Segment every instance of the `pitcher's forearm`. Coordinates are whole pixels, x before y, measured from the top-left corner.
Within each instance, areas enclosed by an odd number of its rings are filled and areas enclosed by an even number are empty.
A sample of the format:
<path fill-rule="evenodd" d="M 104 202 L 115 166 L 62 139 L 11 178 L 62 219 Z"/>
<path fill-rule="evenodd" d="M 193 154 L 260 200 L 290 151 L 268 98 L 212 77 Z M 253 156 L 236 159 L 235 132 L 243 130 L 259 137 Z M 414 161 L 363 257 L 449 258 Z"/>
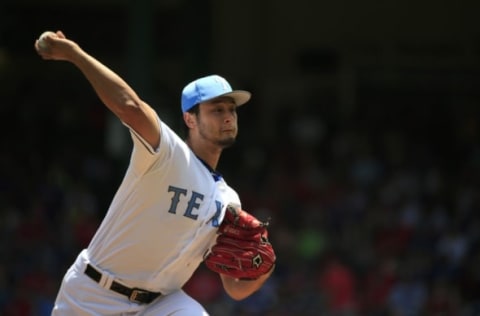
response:
<path fill-rule="evenodd" d="M 225 290 L 231 298 L 237 300 L 241 300 L 246 298 L 254 293 L 259 290 L 266 281 L 271 275 L 274 269 L 272 268 L 270 272 L 262 276 L 255 280 L 240 280 L 224 275 L 220 275 L 223 285 Z"/>
<path fill-rule="evenodd" d="M 76 47 L 72 52 L 70 60 L 74 65 L 78 67 L 90 83 L 97 94 L 104 104 L 121 119 L 125 119 L 125 113 L 126 111 L 138 109 L 141 105 L 142 101 L 131 87 L 119 76 L 112 70 L 84 51 L 80 47 Z"/>

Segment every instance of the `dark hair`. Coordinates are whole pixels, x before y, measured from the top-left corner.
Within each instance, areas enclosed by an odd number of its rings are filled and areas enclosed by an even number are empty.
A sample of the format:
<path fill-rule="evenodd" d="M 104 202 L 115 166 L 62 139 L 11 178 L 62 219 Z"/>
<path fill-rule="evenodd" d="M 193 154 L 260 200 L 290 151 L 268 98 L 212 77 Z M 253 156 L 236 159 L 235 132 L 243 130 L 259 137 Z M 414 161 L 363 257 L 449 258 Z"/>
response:
<path fill-rule="evenodd" d="M 189 129 L 184 120 L 182 115 L 181 129 L 182 135 L 184 139 L 188 139 L 189 135 Z M 199 115 L 200 111 L 199 110 L 199 104 L 197 104 L 195 105 L 187 111 L 188 113 L 192 114 Z"/>
<path fill-rule="evenodd" d="M 195 104 L 194 106 L 187 111 L 188 112 L 192 114 L 194 114 L 198 115 L 199 113 L 199 104 Z"/>

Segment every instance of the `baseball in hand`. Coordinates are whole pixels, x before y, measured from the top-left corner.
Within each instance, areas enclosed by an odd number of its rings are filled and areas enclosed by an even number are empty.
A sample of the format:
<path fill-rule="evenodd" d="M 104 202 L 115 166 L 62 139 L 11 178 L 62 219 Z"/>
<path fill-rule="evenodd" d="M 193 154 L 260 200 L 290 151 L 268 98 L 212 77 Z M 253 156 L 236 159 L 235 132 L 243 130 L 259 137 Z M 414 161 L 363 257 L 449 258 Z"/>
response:
<path fill-rule="evenodd" d="M 39 48 L 43 49 L 47 49 L 48 48 L 48 44 L 45 39 L 45 38 L 50 35 L 55 36 L 57 35 L 54 32 L 50 31 L 44 31 L 40 36 L 38 40 L 38 44 Z"/>

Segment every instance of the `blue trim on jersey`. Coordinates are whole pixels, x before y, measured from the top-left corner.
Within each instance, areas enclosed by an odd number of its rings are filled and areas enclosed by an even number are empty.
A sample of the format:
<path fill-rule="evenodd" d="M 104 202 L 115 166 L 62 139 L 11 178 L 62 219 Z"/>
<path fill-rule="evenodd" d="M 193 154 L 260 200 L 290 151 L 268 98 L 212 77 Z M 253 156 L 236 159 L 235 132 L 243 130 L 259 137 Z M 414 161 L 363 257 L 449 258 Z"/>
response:
<path fill-rule="evenodd" d="M 211 167 L 202 159 L 200 157 L 196 156 L 202 163 L 207 169 L 211 174 L 215 182 L 220 181 L 222 179 L 222 175 L 220 173 L 216 171 Z"/>

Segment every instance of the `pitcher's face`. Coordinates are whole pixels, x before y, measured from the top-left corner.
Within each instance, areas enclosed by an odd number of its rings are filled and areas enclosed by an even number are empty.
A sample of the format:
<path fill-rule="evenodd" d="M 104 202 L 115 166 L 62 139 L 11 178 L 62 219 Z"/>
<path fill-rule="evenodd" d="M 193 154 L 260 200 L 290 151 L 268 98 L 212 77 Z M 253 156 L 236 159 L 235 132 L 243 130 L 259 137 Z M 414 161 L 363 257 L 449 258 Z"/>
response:
<path fill-rule="evenodd" d="M 199 111 L 196 117 L 195 132 L 205 141 L 207 141 L 223 148 L 231 146 L 235 141 L 238 131 L 236 105 L 231 97 L 219 97 L 203 103 L 199 104 Z"/>

